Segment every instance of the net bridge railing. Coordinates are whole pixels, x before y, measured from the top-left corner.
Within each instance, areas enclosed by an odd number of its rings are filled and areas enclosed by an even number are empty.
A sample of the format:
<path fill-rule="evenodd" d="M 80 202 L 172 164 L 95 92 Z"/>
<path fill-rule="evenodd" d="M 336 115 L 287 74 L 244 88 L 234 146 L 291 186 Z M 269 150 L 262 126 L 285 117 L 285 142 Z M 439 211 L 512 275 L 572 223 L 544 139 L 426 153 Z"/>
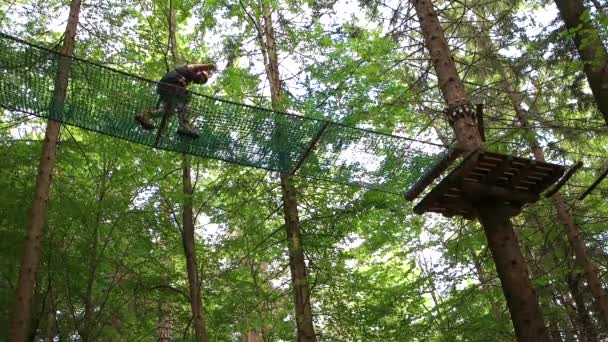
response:
<path fill-rule="evenodd" d="M 185 153 L 307 178 L 357 186 L 398 194 L 404 193 L 445 148 L 439 144 L 427 143 L 404 137 L 380 133 L 365 129 L 234 102 L 225 99 L 192 93 L 189 114 L 194 128 L 201 135 L 196 140 L 176 134 L 178 123 L 177 115 L 171 115 L 162 134 L 142 129 L 134 119 L 136 114 L 154 107 L 157 103 L 156 82 L 82 59 L 62 56 L 56 51 L 0 33 L 0 105 L 5 111 L 25 113 L 156 148 Z M 62 109 L 53 108 L 52 97 L 60 58 L 69 58 L 70 69 L 67 94 Z"/>

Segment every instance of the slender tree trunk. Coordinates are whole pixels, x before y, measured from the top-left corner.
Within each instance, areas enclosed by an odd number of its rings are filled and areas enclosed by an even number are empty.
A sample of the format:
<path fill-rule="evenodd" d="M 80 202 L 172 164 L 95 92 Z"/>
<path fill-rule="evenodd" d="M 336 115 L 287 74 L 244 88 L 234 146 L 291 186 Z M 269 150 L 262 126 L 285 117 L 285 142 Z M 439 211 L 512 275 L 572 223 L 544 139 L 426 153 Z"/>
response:
<path fill-rule="evenodd" d="M 493 256 L 511 316 L 518 341 L 550 341 L 549 337 L 535 293 L 528 279 L 528 271 L 517 241 L 510 218 L 509 210 L 507 206 L 496 201 L 488 201 L 479 205 L 480 213 L 480 221 L 484 228 L 489 247 Z M 449 109 L 459 108 L 464 110 L 462 114 L 448 110 L 448 119 L 454 130 L 459 145 L 467 150 L 472 150 L 480 147 L 481 143 L 474 112 L 469 103 L 463 84 L 458 75 L 454 61 L 450 54 L 447 42 L 431 0 L 412 0 L 420 23 L 421 29 L 435 69 L 441 91 Z"/>
<path fill-rule="evenodd" d="M 552 303 L 557 307 L 563 308 L 572 326 L 571 328 L 576 330 L 579 338 L 584 335 L 584 329 L 579 316 L 580 311 L 586 311 L 586 305 L 583 303 L 573 303 L 572 299 L 576 294 L 576 292 L 568 292 L 559 287 L 557 283 L 549 283 L 547 286 L 552 295 Z M 552 269 L 563 262 L 563 257 L 557 254 L 556 250 L 561 250 L 565 255 L 569 254 L 566 242 L 560 238 L 557 243 L 546 249 L 545 253 L 551 256 L 553 264 L 546 264 L 546 262 L 542 262 L 544 267 L 540 267 L 537 274 L 532 273 L 534 277 L 540 276 L 546 274 L 546 270 Z M 546 236 L 547 232 L 537 216 L 531 215 L 530 220 L 535 222 L 539 232 L 542 236 Z M 550 321 L 550 331 L 555 342 L 555 332 L 551 330 L 555 328 L 556 324 L 556 317 L 552 316 Z M 566 278 L 565 282 L 570 285 L 570 280 Z M 548 307 L 546 300 L 543 306 Z M 588 340 L 582 337 L 583 342 Z M 570 327 L 564 327 L 564 329 L 570 329 Z"/>
<path fill-rule="evenodd" d="M 455 107 L 469 104 L 468 98 L 462 82 L 456 70 L 455 63 L 451 55 L 447 42 L 431 0 L 411 0 L 414 1 L 416 11 L 427 47 L 430 53 L 431 61 L 435 69 L 441 91 L 448 107 Z M 456 117 L 448 116 L 448 120 L 453 128 L 458 144 L 466 150 L 473 150 L 477 148 L 481 145 L 481 138 L 477 128 L 477 123 L 473 115 L 463 115 Z"/>
<path fill-rule="evenodd" d="M 530 264 L 534 266 L 530 266 L 530 272 L 533 278 L 536 278 L 545 274 L 546 274 L 547 270 L 553 269 L 555 265 L 559 264 L 559 260 L 554 252 L 545 248 L 541 248 L 534 253 L 530 245 L 526 245 L 524 249 Z M 555 294 L 559 293 L 562 298 L 560 289 L 556 285 L 555 283 L 548 283 L 536 289 L 537 293 L 537 298 L 539 298 L 542 307 L 546 310 L 550 312 L 554 302 Z M 548 327 L 551 338 L 553 342 L 561 342 L 562 338 L 559 331 L 558 322 L 558 318 L 555 314 L 548 317 Z M 546 236 L 545 228 L 540 224 L 538 227 L 541 236 Z M 564 305 L 557 305 L 557 307 L 561 307 Z M 519 238 L 516 232 L 516 238 Z M 547 259 L 550 256 L 552 260 Z M 555 263 L 550 262 L 555 260 Z"/>
<path fill-rule="evenodd" d="M 96 259 L 97 259 L 98 229 L 98 224 L 97 221 L 94 225 L 94 230 L 90 248 L 90 258 L 88 270 L 87 283 L 86 291 L 85 295 L 83 327 L 81 334 L 82 342 L 88 342 L 93 341 L 93 327 L 95 323 L 94 316 L 94 298 L 93 291 L 96 275 L 97 264 Z"/>
<path fill-rule="evenodd" d="M 199 280 L 196 255 L 192 202 L 192 189 L 190 172 L 191 170 L 189 156 L 183 155 L 183 189 L 185 197 L 183 208 L 183 225 L 182 238 L 184 250 L 186 258 L 189 285 L 191 306 L 194 321 L 195 335 L 197 342 L 202 342 L 207 341 L 207 336 L 206 331 L 202 297 L 200 294 Z"/>
<path fill-rule="evenodd" d="M 168 308 L 166 303 L 159 303 L 159 316 L 158 335 L 157 342 L 172 342 L 171 333 L 171 329 L 172 327 L 170 317 L 170 312 Z"/>
<path fill-rule="evenodd" d="M 44 333 L 44 337 L 43 341 L 46 342 L 52 342 L 55 338 L 55 314 L 53 311 L 49 311 L 46 315 L 46 325 Z"/>
<path fill-rule="evenodd" d="M 563 340 L 560 333 L 558 324 L 557 323 L 554 319 L 551 319 L 549 322 L 549 329 L 551 337 L 553 342 L 562 342 Z"/>
<path fill-rule="evenodd" d="M 88 342 L 93 340 L 93 328 L 96 322 L 94 318 L 95 299 L 94 298 L 94 287 L 97 274 L 98 262 L 99 230 L 102 220 L 102 210 L 98 209 L 92 225 L 92 235 L 89 244 L 89 258 L 86 293 L 84 299 L 84 309 L 83 330 L 81 334 L 83 342 Z M 111 174 L 107 164 L 105 164 L 104 169 L 103 178 L 99 187 L 99 191 L 97 195 L 97 207 L 100 208 L 103 201 L 106 195 L 107 189 L 107 177 Z"/>
<path fill-rule="evenodd" d="M 560 193 L 556 193 L 552 198 L 553 203 L 557 209 L 559 220 L 566 229 L 566 234 L 574 252 L 576 264 L 583 269 L 583 273 L 591 293 L 594 299 L 594 304 L 599 320 L 605 328 L 608 328 L 608 302 L 600 280 L 598 275 L 598 271 L 587 254 L 585 246 L 580 236 L 580 232 L 577 225 L 575 225 L 564 203 L 563 197 Z"/>
<path fill-rule="evenodd" d="M 573 36 L 573 40 L 580 57 L 584 64 L 584 70 L 597 105 L 598 109 L 602 114 L 608 125 L 608 54 L 599 34 L 597 29 L 593 27 L 591 23 L 582 19 L 582 17 L 587 10 L 583 0 L 554 0 L 567 29 L 577 31 Z"/>
<path fill-rule="evenodd" d="M 587 324 L 590 323 L 587 307 L 584 301 L 572 301 L 572 298 L 580 297 L 578 289 L 572 287 L 572 280 L 567 277 L 564 281 L 568 286 L 569 292 L 564 291 L 554 284 L 549 285 L 553 295 L 553 302 L 556 307 L 562 307 L 567 315 L 572 327 L 563 327 L 566 329 L 576 330 L 580 340 L 585 341 L 597 341 L 597 338 L 587 338 L 585 333 Z M 566 245 L 566 241 L 559 239 L 557 245 L 552 246 L 550 253 L 554 263 L 545 269 L 549 269 L 563 262 L 563 257 L 555 253 L 554 249 L 560 248 L 565 255 L 569 254 L 568 246 Z M 536 224 L 540 233 L 545 236 L 546 232 L 543 225 L 540 221 L 537 216 L 530 217 Z M 546 270 L 541 270 L 543 274 Z M 588 318 L 586 320 L 584 316 Z"/>
<path fill-rule="evenodd" d="M 569 333 L 578 332 L 578 336 L 580 337 L 580 329 L 579 322 L 577 318 L 576 310 L 575 306 L 571 303 L 570 298 L 565 298 L 562 293 L 554 293 L 553 303 L 558 307 L 564 307 L 565 317 L 561 319 L 561 331 L 565 337 L 564 340 L 569 342 L 573 339 L 568 339 Z"/>
<path fill-rule="evenodd" d="M 575 303 L 577 313 L 576 317 L 580 340 L 591 342 L 600 341 L 596 331 L 588 311 L 586 310 L 586 306 L 582 291 L 580 291 L 580 276 L 571 275 L 570 279 L 566 280 Z"/>
<path fill-rule="evenodd" d="M 254 330 L 250 329 L 247 333 L 244 339 L 244 342 L 258 342 L 260 341 L 257 336 L 256 332 Z"/>
<path fill-rule="evenodd" d="M 189 287 L 191 307 L 194 322 L 195 338 L 197 342 L 207 342 L 207 337 L 205 319 L 199 279 L 196 251 L 194 232 L 194 216 L 192 202 L 193 191 L 191 179 L 191 161 L 188 155 L 182 154 L 183 187 L 184 199 L 182 211 L 182 239 L 184 251 L 186 259 Z M 177 64 L 178 56 L 176 42 L 176 31 L 175 10 L 173 0 L 170 0 L 169 4 L 170 8 L 168 21 L 169 23 L 169 46 L 171 51 L 173 64 Z"/>
<path fill-rule="evenodd" d="M 53 297 L 53 289 L 49 278 L 49 283 L 45 300 L 46 316 L 45 324 L 43 342 L 50 342 L 54 340 L 55 334 L 55 307 Z"/>
<path fill-rule="evenodd" d="M 170 299 L 159 294 L 158 303 L 158 335 L 157 342 L 172 342 L 172 327 Z M 163 238 L 159 238 L 157 248 L 163 251 L 160 260 L 162 269 L 173 269 L 174 266 L 171 258 L 166 255 L 166 243 Z M 171 214 L 169 208 L 166 207 L 162 209 L 162 217 L 165 222 L 171 222 Z M 171 282 L 169 273 L 164 271 L 161 280 L 162 284 L 168 284 Z"/>
<path fill-rule="evenodd" d="M 558 307 L 563 307 L 566 317 L 562 321 L 562 334 L 563 332 L 566 336 L 566 332 L 572 332 L 576 331 L 580 338 L 580 333 L 581 329 L 577 315 L 576 311 L 577 309 L 575 305 L 572 301 L 570 296 L 566 296 L 567 293 L 564 293 L 560 291 L 553 292 L 553 303 Z M 570 339 L 566 338 L 565 341 L 570 341 Z"/>
<path fill-rule="evenodd" d="M 244 337 L 249 339 L 256 338 L 252 341 L 266 341 L 267 332 L 269 328 L 266 324 L 265 317 L 267 311 L 273 311 L 269 308 L 267 288 L 269 284 L 267 280 L 267 273 L 268 265 L 265 261 L 257 265 L 254 260 L 249 260 L 249 265 L 254 287 L 256 292 L 256 297 L 261 300 L 256 311 L 260 321 L 260 326 L 258 327 L 248 325 L 247 335 Z M 258 277 L 259 275 L 264 282 L 260 283 L 259 284 Z"/>
<path fill-rule="evenodd" d="M 579 237 L 579 228 L 573 222 L 572 218 L 564 204 L 562 195 L 558 192 L 552 198 L 552 202 L 556 210 L 558 218 L 564 227 L 571 247 L 575 252 L 575 259 L 578 265 L 585 270 L 590 270 L 589 274 L 588 283 L 596 285 L 596 289 L 601 289 L 601 284 L 597 275 L 597 271 L 593 266 L 591 260 L 587 256 L 584 244 Z M 516 87 L 509 77 L 514 75 L 513 71 L 495 56 L 499 72 L 506 77 L 502 84 L 504 90 L 508 96 L 517 118 L 520 123 L 522 128 L 528 132 L 525 136 L 527 140 L 535 160 L 545 162 L 544 154 L 536 135 L 533 131 L 528 119 L 526 111 L 521 106 L 522 100 Z M 604 307 L 608 308 L 606 301 L 606 297 L 603 291 L 592 291 L 596 303 L 604 303 Z M 490 51 L 496 50 L 487 34 L 482 42 L 483 49 Z M 578 312 L 586 312 L 586 306 L 584 301 L 579 301 L 576 304 Z M 599 307 L 602 307 L 595 305 L 600 313 Z M 558 258 L 554 253 L 553 257 Z M 480 32 L 483 36 L 485 32 Z M 541 229 L 543 225 L 538 225 Z"/>
<path fill-rule="evenodd" d="M 25 242 L 16 294 L 16 300 L 10 325 L 9 340 L 13 342 L 26 341 L 29 331 L 32 312 L 32 298 L 35 286 L 36 277 L 41 255 L 41 241 L 43 234 L 43 229 L 46 223 L 52 171 L 56 160 L 56 146 L 59 140 L 60 122 L 48 120 L 39 166 L 39 172 L 36 179 L 36 187 L 31 209 L 29 223 L 27 229 L 27 237 Z M 68 84 L 70 64 L 69 58 L 60 58 L 58 73 L 55 83 L 52 106 L 52 110 L 62 113 Z M 62 53 L 68 56 L 73 54 L 78 21 L 80 10 L 81 0 L 72 0 L 64 37 Z"/>
<path fill-rule="evenodd" d="M 174 0 L 169 0 L 169 13 L 168 17 L 169 39 L 168 46 L 170 50 L 172 57 L 172 61 L 175 67 L 178 58 L 177 49 L 177 43 L 176 28 L 177 28 L 175 11 Z"/>
<path fill-rule="evenodd" d="M 565 333 L 565 341 L 577 341 L 577 339 L 574 334 L 574 331 L 572 330 L 567 330 Z"/>
<path fill-rule="evenodd" d="M 500 321 L 503 317 L 502 311 L 500 304 L 492 300 L 491 293 L 491 284 L 490 282 L 491 278 L 487 276 L 484 270 L 479 257 L 472 251 L 471 255 L 478 278 L 482 289 L 487 292 L 491 301 L 491 307 L 490 311 L 493 317 L 496 321 Z"/>
<path fill-rule="evenodd" d="M 576 264 L 582 268 L 590 290 L 593 296 L 595 308 L 598 315 L 598 319 L 606 327 L 608 327 L 608 300 L 604 291 L 598 275 L 598 271 L 588 256 L 584 242 L 580 236 L 580 229 L 574 222 L 564 202 L 563 195 L 559 192 L 552 196 L 551 201 L 556 210 L 558 219 L 564 228 L 571 247 L 574 252 Z M 510 81 L 506 80 L 504 84 L 505 89 L 508 93 L 512 105 L 519 121 L 523 128 L 530 132 L 526 136 L 535 160 L 545 162 L 544 154 L 535 134 L 532 130 L 525 112 L 521 107 L 521 101 L 515 87 Z"/>
<path fill-rule="evenodd" d="M 34 341 L 38 334 L 38 331 L 42 322 L 42 317 L 41 317 L 44 312 L 43 310 L 45 306 L 45 299 L 48 295 L 43 292 L 46 290 L 36 285 L 32 301 L 32 313 L 33 311 L 30 327 L 28 341 Z"/>
<path fill-rule="evenodd" d="M 289 259 L 295 303 L 295 313 L 297 329 L 297 340 L 303 342 L 316 341 L 310 299 L 310 290 L 308 282 L 298 211 L 298 205 L 295 187 L 292 182 L 292 177 L 287 175 L 281 175 L 280 179 L 281 183 L 285 224 L 288 241 Z M 262 5 L 264 24 L 264 33 L 265 41 L 260 41 L 262 53 L 266 55 L 266 67 L 267 75 L 270 81 L 272 108 L 278 110 L 282 110 L 281 87 L 277 49 L 270 7 L 263 0 Z"/>
<path fill-rule="evenodd" d="M 289 258 L 292 281 L 292 285 L 294 289 L 295 309 L 298 335 L 298 341 L 316 341 L 312 317 L 312 313 L 310 299 L 310 291 L 307 279 L 306 267 L 301 235 L 299 218 L 297 208 L 297 201 L 296 192 L 292 182 L 291 177 L 281 176 L 281 185 L 283 194 L 284 212 L 288 240 Z"/>
<path fill-rule="evenodd" d="M 55 315 L 51 308 L 47 314 L 47 318 L 44 336 L 43 342 L 51 342 L 54 340 L 55 334 L 54 330 L 55 326 Z"/>
<path fill-rule="evenodd" d="M 489 246 L 494 259 L 504 294 L 506 298 L 518 341 L 549 341 L 542 315 L 539 308 L 535 290 L 531 287 L 528 277 L 528 272 L 525 261 L 518 246 L 518 242 L 508 215 L 509 207 L 494 204 L 480 205 L 480 220 L 485 230 Z"/>

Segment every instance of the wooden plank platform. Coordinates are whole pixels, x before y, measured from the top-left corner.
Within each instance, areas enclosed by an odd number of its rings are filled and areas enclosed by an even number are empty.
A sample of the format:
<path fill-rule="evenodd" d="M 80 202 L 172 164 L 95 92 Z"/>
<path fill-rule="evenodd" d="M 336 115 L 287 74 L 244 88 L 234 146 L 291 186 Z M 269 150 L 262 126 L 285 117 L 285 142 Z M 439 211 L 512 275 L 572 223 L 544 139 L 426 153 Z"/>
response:
<path fill-rule="evenodd" d="M 428 212 L 439 213 L 447 217 L 461 216 L 467 219 L 473 219 L 477 218 L 476 204 L 486 200 L 502 201 L 514 208 L 513 215 L 518 214 L 526 203 L 532 203 L 537 201 L 541 193 L 560 178 L 565 170 L 564 166 L 479 150 L 477 150 L 462 161 L 460 165 L 449 174 L 415 206 L 414 213 L 421 214 Z"/>

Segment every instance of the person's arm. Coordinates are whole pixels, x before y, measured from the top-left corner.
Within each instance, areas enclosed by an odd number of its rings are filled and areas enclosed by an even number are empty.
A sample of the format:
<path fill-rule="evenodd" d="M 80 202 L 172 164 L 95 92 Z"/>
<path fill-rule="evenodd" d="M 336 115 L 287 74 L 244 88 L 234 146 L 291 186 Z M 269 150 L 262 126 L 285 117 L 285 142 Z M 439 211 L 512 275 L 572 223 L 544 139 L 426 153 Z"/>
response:
<path fill-rule="evenodd" d="M 195 72 L 204 71 L 213 71 L 217 69 L 216 65 L 214 64 L 191 64 L 187 66 L 193 71 Z"/>

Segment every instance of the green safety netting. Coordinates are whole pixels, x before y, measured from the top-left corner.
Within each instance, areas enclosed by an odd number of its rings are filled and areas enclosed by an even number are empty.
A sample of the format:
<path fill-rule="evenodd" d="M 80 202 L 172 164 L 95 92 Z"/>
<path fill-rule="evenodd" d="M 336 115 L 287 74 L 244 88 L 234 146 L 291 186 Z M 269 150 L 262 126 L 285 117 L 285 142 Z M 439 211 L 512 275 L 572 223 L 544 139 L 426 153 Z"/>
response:
<path fill-rule="evenodd" d="M 70 72 L 67 94 L 63 108 L 53 108 L 52 96 L 60 58 L 67 59 L 55 51 L 0 33 L 0 106 L 8 111 L 25 113 L 157 148 L 196 155 L 288 174 L 296 174 L 303 177 L 359 186 L 402 195 L 437 155 L 445 150 L 443 146 L 330 122 L 233 102 L 223 99 L 193 93 L 190 108 L 193 126 L 201 134 L 197 140 L 175 134 L 178 125 L 176 115 L 171 116 L 165 130 L 157 137 L 157 131 L 145 131 L 133 120 L 134 114 L 156 106 L 155 82 L 77 58 L 69 58 Z"/>

